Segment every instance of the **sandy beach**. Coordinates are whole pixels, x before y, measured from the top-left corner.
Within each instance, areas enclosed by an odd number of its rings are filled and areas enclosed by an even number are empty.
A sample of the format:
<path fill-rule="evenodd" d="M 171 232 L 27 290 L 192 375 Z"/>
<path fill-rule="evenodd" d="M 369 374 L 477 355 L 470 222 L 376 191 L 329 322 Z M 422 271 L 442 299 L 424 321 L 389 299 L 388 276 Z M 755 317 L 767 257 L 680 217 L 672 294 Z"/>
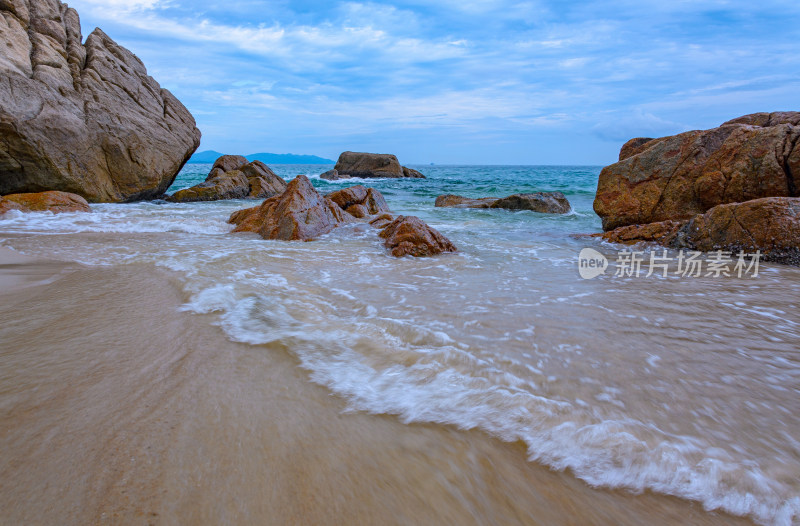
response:
<path fill-rule="evenodd" d="M 249 346 L 228 341 L 210 318 L 178 312 L 184 299 L 167 272 L 143 265 L 98 268 L 32 259 L 3 248 L 0 252 L 2 371 L 0 378 L 0 524 L 542 524 L 749 524 L 743 519 L 704 512 L 698 504 L 663 496 L 592 489 L 567 473 L 554 472 L 528 461 L 522 443 L 505 443 L 479 432 L 434 425 L 404 425 L 391 416 L 344 412 L 344 402 L 313 382 L 281 345 Z"/>

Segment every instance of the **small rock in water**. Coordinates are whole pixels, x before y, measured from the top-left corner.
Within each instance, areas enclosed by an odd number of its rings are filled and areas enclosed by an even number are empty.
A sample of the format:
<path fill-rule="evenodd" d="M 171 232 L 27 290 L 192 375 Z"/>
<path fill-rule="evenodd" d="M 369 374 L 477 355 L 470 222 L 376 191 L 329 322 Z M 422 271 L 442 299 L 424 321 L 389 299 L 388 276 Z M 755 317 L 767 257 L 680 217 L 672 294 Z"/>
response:
<path fill-rule="evenodd" d="M 49 211 L 54 213 L 67 212 L 90 212 L 89 203 L 82 197 L 76 194 L 58 191 L 45 191 L 47 192 L 29 193 L 11 194 L 0 197 L 0 215 L 11 210 L 19 210 L 24 212 L 41 211 Z"/>
<path fill-rule="evenodd" d="M 446 252 L 456 252 L 457 248 L 450 240 L 415 216 L 399 216 L 381 230 L 379 236 L 385 239 L 384 244 L 391 252 L 392 256 L 399 257 L 407 255 L 418 257 L 430 256 Z"/>

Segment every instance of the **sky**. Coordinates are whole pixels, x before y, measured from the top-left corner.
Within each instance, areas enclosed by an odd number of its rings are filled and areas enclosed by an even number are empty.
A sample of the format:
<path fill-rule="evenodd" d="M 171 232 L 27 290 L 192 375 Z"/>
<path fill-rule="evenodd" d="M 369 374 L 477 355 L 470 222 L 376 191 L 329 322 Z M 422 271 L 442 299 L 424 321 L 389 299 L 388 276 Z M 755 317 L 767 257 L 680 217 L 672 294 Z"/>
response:
<path fill-rule="evenodd" d="M 403 164 L 552 164 L 605 165 L 616 161 L 620 146 L 630 137 L 655 137 L 717 126 L 730 118 L 759 111 L 800 110 L 800 2 L 769 0 L 610 0 L 606 1 L 440 0 L 353 1 L 279 0 L 70 0 L 81 16 L 84 39 L 96 26 L 141 58 L 154 78 L 182 101 L 194 116 L 203 135 L 201 149 L 241 155 L 259 152 L 311 154 L 334 159 L 344 150 L 395 153 Z"/>

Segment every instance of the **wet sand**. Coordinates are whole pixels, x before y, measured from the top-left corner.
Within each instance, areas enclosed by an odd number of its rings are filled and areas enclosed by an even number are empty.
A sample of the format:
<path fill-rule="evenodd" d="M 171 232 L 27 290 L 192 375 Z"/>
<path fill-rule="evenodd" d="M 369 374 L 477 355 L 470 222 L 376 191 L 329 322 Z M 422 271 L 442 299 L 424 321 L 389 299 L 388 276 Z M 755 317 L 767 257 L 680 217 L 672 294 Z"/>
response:
<path fill-rule="evenodd" d="M 434 425 L 404 425 L 393 417 L 344 412 L 345 402 L 309 380 L 293 355 L 279 344 L 255 346 L 228 342 L 211 315 L 191 315 L 177 310 L 186 299 L 167 272 L 144 265 L 93 267 L 29 259 L 0 248 L 0 524 L 530 524 L 553 525 L 620 524 L 752 524 L 746 520 L 704 511 L 699 504 L 657 495 L 592 489 L 567 473 L 558 473 L 528 461 L 523 443 L 505 443 L 482 433 Z"/>

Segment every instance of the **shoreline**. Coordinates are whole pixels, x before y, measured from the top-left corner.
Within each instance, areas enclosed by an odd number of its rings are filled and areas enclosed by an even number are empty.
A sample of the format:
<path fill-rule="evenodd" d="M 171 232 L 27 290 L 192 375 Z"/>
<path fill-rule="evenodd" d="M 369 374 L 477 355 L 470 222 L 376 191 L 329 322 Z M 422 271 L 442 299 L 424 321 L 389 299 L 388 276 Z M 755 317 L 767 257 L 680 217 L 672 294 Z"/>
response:
<path fill-rule="evenodd" d="M 568 473 L 555 472 L 529 461 L 522 443 L 505 443 L 478 431 L 431 424 L 402 424 L 394 416 L 344 412 L 345 402 L 309 380 L 290 350 L 277 343 L 255 346 L 231 342 L 213 324 L 214 316 L 177 312 L 185 299 L 168 272 L 143 264 L 98 268 L 32 259 L 0 247 L 0 276 L 17 284 L 0 292 L 0 338 L 8 344 L 1 357 L 5 371 L 0 379 L 0 443 L 5 453 L 0 463 L 1 480 L 15 482 L 0 489 L 0 505 L 9 523 L 126 524 L 147 520 L 154 524 L 414 523 L 593 524 L 753 524 L 747 519 L 703 511 L 701 504 L 650 493 L 635 495 L 619 490 L 593 489 Z M 42 268 L 51 273 L 43 279 Z"/>

